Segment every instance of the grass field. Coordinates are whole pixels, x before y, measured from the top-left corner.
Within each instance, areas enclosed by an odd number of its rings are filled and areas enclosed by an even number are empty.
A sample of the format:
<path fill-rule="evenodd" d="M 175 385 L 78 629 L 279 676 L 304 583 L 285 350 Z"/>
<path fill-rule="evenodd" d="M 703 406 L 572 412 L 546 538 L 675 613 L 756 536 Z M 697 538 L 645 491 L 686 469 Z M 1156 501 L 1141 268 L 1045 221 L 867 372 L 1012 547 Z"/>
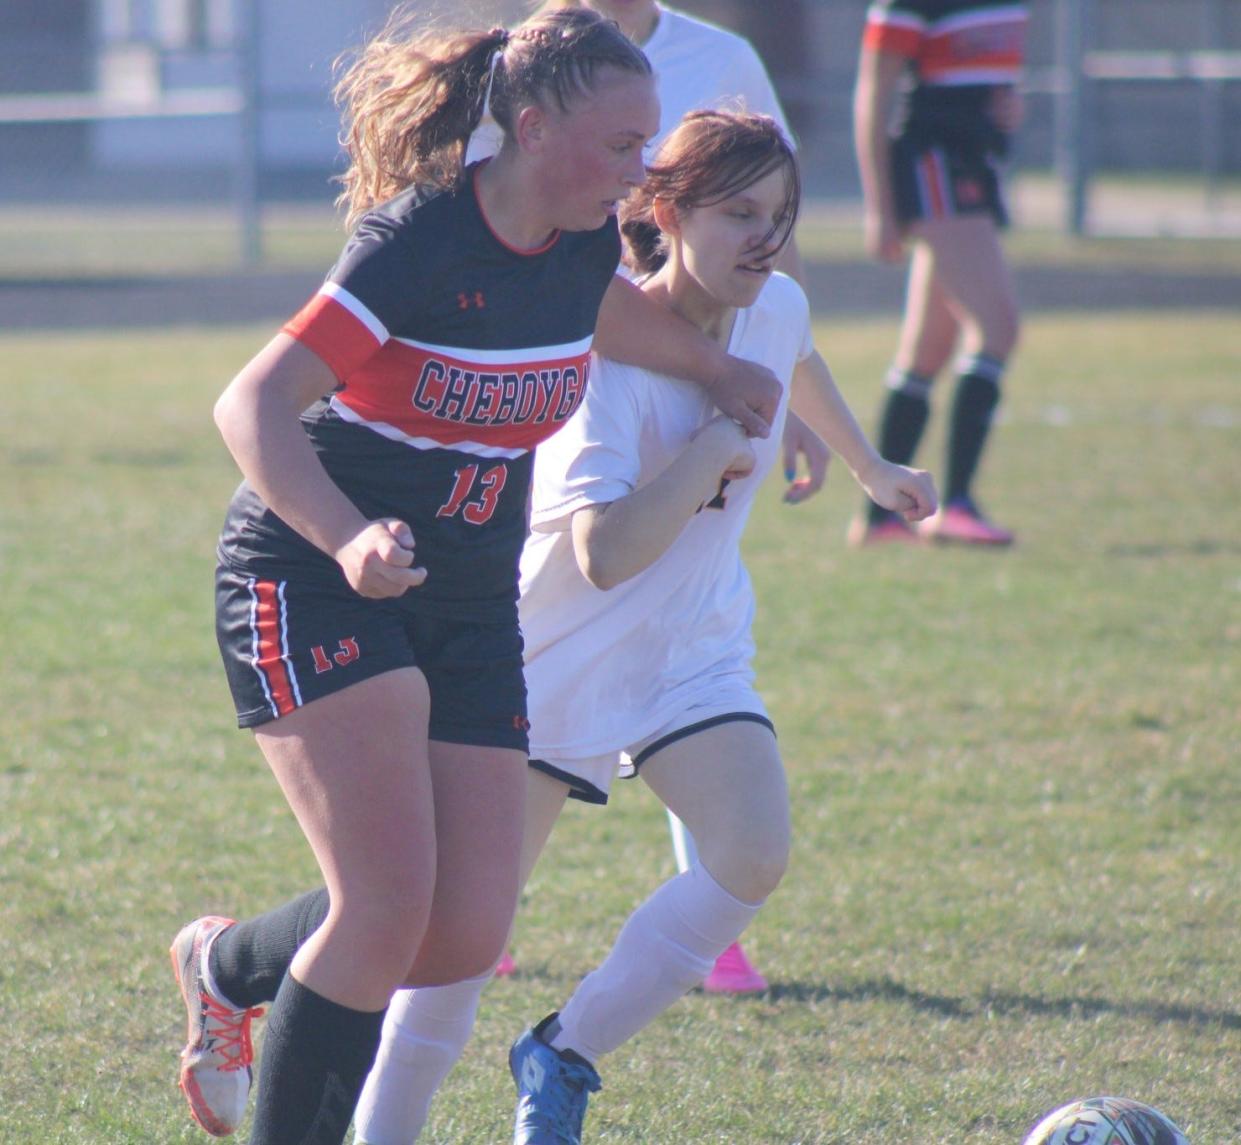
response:
<path fill-rule="evenodd" d="M 746 940 L 774 987 L 760 999 L 691 996 L 609 1061 L 587 1125 L 591 1142 L 1015 1145 L 1040 1112 L 1077 1096 L 1113 1091 L 1160 1105 L 1201 1145 L 1241 1140 L 1241 522 L 1236 503 L 1241 457 L 1236 314 L 1167 313 L 1031 317 L 982 489 L 993 512 L 1021 532 L 1013 552 L 845 551 L 841 534 L 858 498 L 843 471 L 816 502 L 791 510 L 764 489 L 746 545 L 760 600 L 758 665 L 791 776 L 796 838 L 791 872 Z M 116 1145 L 206 1141 L 186 1118 L 174 1079 L 184 1020 L 164 951 L 182 921 L 209 910 L 253 913 L 313 883 L 309 854 L 248 736 L 235 730 L 211 631 L 211 568 L 216 529 L 236 475 L 208 420 L 214 394 L 268 333 L 267 328 L 0 336 L 11 428 L 0 451 L 4 730 L 0 759 L 0 1141 Z M 527 894 L 514 943 L 520 974 L 489 989 L 475 1042 L 439 1099 L 427 1141 L 459 1145 L 507 1141 L 512 1090 L 502 1060 L 513 1035 L 558 1003 L 604 951 L 625 912 L 672 868 L 663 817 L 640 784 L 626 784 L 607 811 L 571 807 Z M 867 425 L 894 333 L 890 319 L 818 327 L 819 343 Z"/>

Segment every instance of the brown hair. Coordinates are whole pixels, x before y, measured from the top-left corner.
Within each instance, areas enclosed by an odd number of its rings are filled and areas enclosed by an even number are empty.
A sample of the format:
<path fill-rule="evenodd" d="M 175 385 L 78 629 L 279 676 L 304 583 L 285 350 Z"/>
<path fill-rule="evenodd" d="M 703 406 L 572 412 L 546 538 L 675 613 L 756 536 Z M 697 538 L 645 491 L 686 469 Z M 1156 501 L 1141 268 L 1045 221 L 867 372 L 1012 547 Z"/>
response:
<path fill-rule="evenodd" d="M 653 217 L 656 198 L 683 209 L 716 204 L 750 186 L 775 170 L 784 170 L 786 193 L 781 215 L 763 239 L 763 247 L 775 240 L 780 250 L 788 243 L 800 206 L 801 189 L 799 168 L 793 148 L 774 118 L 765 115 L 719 110 L 703 110 L 688 112 L 660 146 L 652 163 L 648 165 L 646 183 L 632 191 L 621 207 L 621 228 L 627 245 L 627 261 L 638 271 L 651 274 L 665 263 L 667 256 L 667 244 Z"/>
<path fill-rule="evenodd" d="M 535 16 L 511 32 L 503 28 L 447 34 L 420 25 L 416 11 L 408 7 L 397 9 L 386 26 L 343 70 L 334 92 L 343 120 L 341 142 L 350 159 L 337 205 L 347 206 L 350 226 L 368 209 L 417 183 L 448 188 L 460 184 L 466 147 L 489 102 L 492 115 L 507 137 L 512 134 L 515 112 L 530 101 L 567 111 L 573 99 L 593 89 L 600 69 L 612 67 L 643 75 L 652 74 L 648 60 L 612 22 L 587 9 L 560 9 Z"/>

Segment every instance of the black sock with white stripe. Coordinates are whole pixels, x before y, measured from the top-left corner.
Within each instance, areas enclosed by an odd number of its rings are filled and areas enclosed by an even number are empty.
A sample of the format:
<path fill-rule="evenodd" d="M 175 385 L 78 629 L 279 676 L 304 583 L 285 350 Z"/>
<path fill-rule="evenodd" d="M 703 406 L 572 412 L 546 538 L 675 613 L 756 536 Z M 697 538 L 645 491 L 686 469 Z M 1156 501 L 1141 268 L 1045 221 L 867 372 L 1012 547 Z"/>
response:
<path fill-rule="evenodd" d="M 921 441 L 930 413 L 929 396 L 933 380 L 908 370 L 893 368 L 886 378 L 887 394 L 880 420 L 877 448 L 883 459 L 906 465 L 911 462 Z M 877 523 L 890 513 L 869 500 L 867 510 L 871 523 Z"/>
<path fill-rule="evenodd" d="M 990 432 L 994 414 L 1000 398 L 1000 385 L 1006 363 L 980 352 L 959 364 L 948 432 L 944 498 L 946 502 L 969 500 L 972 483 Z"/>
<path fill-rule="evenodd" d="M 329 898 L 326 888 L 319 888 L 260 916 L 236 924 L 222 931 L 210 945 L 207 969 L 213 992 L 239 1009 L 273 1002 L 296 952 L 323 922 L 328 912 Z"/>

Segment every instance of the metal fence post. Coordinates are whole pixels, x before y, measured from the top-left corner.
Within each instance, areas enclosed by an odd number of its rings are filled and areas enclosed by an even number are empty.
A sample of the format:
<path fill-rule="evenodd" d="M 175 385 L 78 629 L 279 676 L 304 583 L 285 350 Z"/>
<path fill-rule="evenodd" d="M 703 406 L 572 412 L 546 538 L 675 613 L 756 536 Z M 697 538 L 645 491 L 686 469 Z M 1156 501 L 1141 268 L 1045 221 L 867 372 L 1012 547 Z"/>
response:
<path fill-rule="evenodd" d="M 1091 0 L 1057 0 L 1055 29 L 1058 79 L 1056 86 L 1055 121 L 1055 160 L 1065 198 L 1065 224 L 1069 232 L 1079 236 L 1084 233 L 1088 185 L 1090 171 L 1089 128 L 1086 116 L 1083 63 Z"/>
<path fill-rule="evenodd" d="M 235 200 L 242 264 L 250 268 L 261 263 L 263 255 L 259 185 L 260 149 L 260 93 L 261 11 L 263 0 L 236 0 L 239 80 L 242 98 L 238 121 L 238 144 L 235 174 Z"/>
<path fill-rule="evenodd" d="M 1201 102 L 1203 159 L 1206 201 L 1210 209 L 1217 205 L 1223 165 L 1224 144 L 1224 85 L 1221 80 L 1208 76 L 1201 81 Z M 1224 22 L 1219 0 L 1207 0 L 1203 15 L 1202 42 L 1209 47 L 1224 43 Z"/>

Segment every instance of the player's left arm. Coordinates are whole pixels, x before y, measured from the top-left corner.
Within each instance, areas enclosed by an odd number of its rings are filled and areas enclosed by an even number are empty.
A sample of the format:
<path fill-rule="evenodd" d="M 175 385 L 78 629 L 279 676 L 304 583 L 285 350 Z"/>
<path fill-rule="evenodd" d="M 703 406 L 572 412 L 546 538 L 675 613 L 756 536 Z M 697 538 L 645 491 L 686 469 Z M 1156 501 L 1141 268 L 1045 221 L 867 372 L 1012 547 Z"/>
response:
<path fill-rule="evenodd" d="M 1025 114 L 1025 105 L 1023 92 L 1015 85 L 1002 84 L 995 87 L 990 94 L 987 111 L 994 124 L 1004 135 L 1011 136 L 1017 132 L 1024 120 Z"/>
<path fill-rule="evenodd" d="M 794 370 L 790 401 L 793 408 L 845 463 L 865 492 L 880 506 L 901 513 L 907 520 L 916 521 L 931 515 L 937 507 L 936 491 L 930 474 L 886 461 L 868 440 L 842 396 L 826 363 L 815 350 L 798 363 Z"/>
<path fill-rule="evenodd" d="M 782 453 L 784 477 L 788 485 L 783 498 L 786 503 L 796 504 L 808 499 L 821 490 L 826 481 L 831 455 L 827 445 L 794 411 L 788 410 L 782 440 Z M 791 236 L 779 258 L 777 268 L 795 280 L 805 289 L 804 266 L 794 236 Z M 798 457 L 805 459 L 805 473 L 799 477 Z"/>

